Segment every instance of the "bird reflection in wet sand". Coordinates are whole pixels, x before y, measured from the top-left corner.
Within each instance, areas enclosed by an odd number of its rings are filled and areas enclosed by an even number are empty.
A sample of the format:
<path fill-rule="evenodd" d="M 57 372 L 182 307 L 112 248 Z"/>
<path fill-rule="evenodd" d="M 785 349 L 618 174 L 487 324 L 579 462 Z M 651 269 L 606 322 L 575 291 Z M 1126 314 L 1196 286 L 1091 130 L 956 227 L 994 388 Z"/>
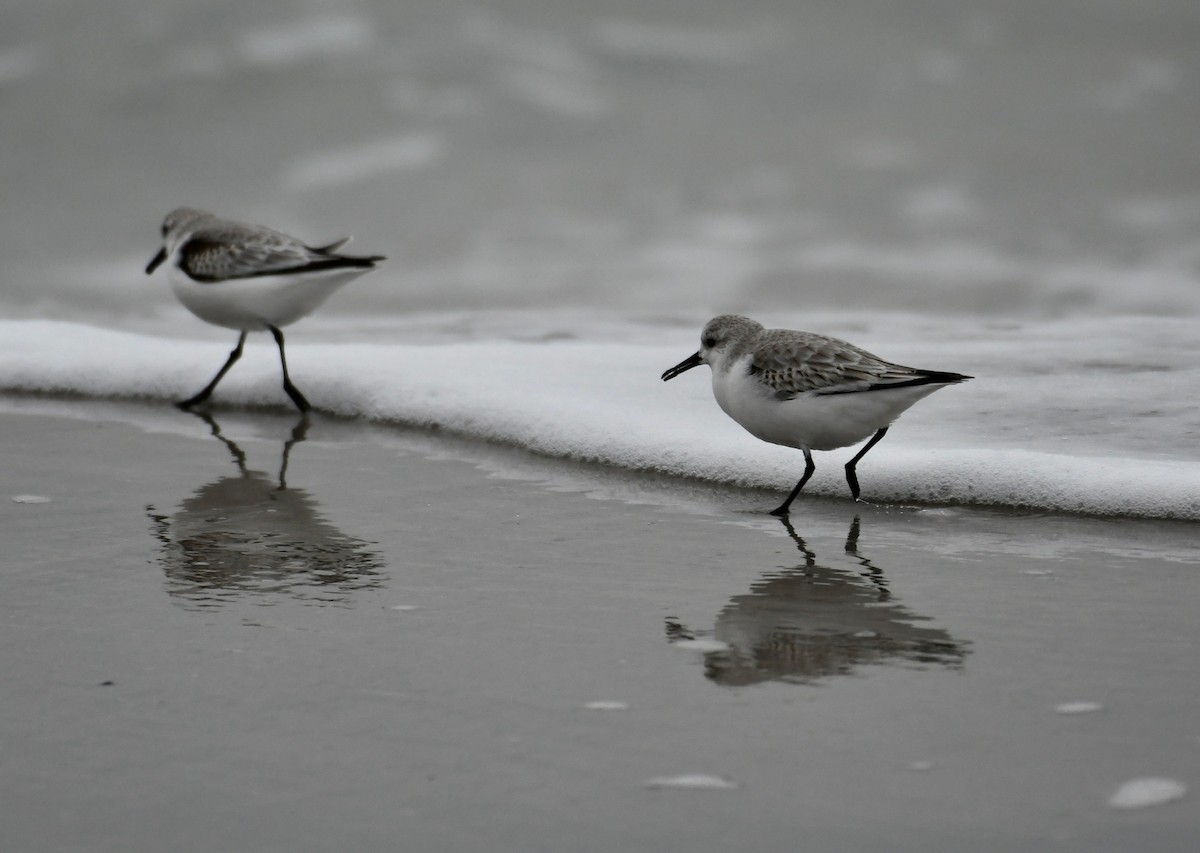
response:
<path fill-rule="evenodd" d="M 248 468 L 246 453 L 225 435 L 209 413 L 193 413 L 208 424 L 214 436 L 231 452 L 238 474 L 224 476 L 196 490 L 173 514 L 159 514 L 152 505 L 146 508 L 161 546 L 160 561 L 166 574 L 168 593 L 191 609 L 214 608 L 245 597 L 261 605 L 277 604 L 281 594 L 310 604 L 349 606 L 353 591 L 380 586 L 381 559 L 366 542 L 345 535 L 321 516 L 317 503 L 307 491 L 287 486 L 287 467 L 292 448 L 305 439 L 310 422 L 302 416 L 283 445 L 278 478 Z"/>
<path fill-rule="evenodd" d="M 844 552 L 862 567 L 856 572 L 819 565 L 815 554 L 784 517 L 782 523 L 804 557 L 803 565 L 764 575 L 746 594 L 735 596 L 719 614 L 712 632 L 694 632 L 675 620 L 667 619 L 668 641 L 705 638 L 717 640 L 724 648 L 705 652 L 705 676 L 724 686 L 741 686 L 776 680 L 795 683 L 810 683 L 828 677 L 852 674 L 858 668 L 872 664 L 895 664 L 917 668 L 932 666 L 961 669 L 967 648 L 944 630 L 915 624 L 927 620 L 894 602 L 882 572 L 858 552 L 860 519 L 852 521 Z"/>

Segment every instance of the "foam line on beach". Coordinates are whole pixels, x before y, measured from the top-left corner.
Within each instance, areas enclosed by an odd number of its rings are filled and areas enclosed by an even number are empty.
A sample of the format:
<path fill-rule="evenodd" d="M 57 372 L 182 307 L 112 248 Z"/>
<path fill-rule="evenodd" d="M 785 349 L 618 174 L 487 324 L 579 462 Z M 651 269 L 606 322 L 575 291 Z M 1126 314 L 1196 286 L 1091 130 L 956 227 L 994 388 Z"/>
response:
<path fill-rule="evenodd" d="M 706 375 L 663 385 L 658 374 L 685 353 L 664 344 L 489 340 L 443 344 L 305 343 L 288 347 L 291 375 L 318 409 L 344 417 L 446 430 L 456 434 L 516 445 L 541 454 L 751 487 L 785 489 L 792 487 L 804 464 L 796 450 L 763 444 L 748 435 L 716 409 Z M 1030 392 L 1018 379 L 946 389 L 902 417 L 891 435 L 858 466 L 865 498 L 876 501 L 990 505 L 1113 516 L 1200 519 L 1200 461 L 1117 452 L 1102 440 L 1077 438 L 1038 445 L 1007 430 L 991 432 L 972 422 L 984 399 L 989 405 Z M 192 394 L 221 365 L 226 349 L 209 341 L 178 340 L 51 321 L 0 321 L 0 391 L 173 401 Z M 275 348 L 267 336 L 253 336 L 243 359 L 223 382 L 214 398 L 222 407 L 285 406 Z M 841 467 L 854 449 L 816 454 L 818 469 L 806 492 L 848 500 Z M 1055 392 L 1033 388 L 1034 402 Z"/>

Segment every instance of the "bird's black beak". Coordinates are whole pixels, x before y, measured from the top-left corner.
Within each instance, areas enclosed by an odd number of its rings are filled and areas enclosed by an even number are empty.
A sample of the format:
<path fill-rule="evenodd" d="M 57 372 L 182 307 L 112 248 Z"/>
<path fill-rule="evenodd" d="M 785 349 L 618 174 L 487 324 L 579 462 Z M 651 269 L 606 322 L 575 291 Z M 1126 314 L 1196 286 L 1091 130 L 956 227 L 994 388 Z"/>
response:
<path fill-rule="evenodd" d="M 696 352 L 678 364 L 664 372 L 661 377 L 664 382 L 674 378 L 684 372 L 698 366 L 703 363 L 700 352 Z"/>
<path fill-rule="evenodd" d="M 145 273 L 148 275 L 152 274 L 167 258 L 167 250 L 163 246 L 151 260 L 145 269 Z"/>

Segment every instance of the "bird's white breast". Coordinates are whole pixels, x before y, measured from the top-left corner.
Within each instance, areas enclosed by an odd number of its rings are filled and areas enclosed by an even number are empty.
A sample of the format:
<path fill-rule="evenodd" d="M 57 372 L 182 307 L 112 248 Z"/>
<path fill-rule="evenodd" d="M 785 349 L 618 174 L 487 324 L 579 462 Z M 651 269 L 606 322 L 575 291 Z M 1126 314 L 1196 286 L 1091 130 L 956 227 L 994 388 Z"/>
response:
<path fill-rule="evenodd" d="M 199 318 L 218 326 L 245 331 L 264 330 L 267 326 L 284 327 L 313 312 L 338 289 L 369 270 L 363 269 L 340 269 L 318 274 L 263 276 L 215 282 L 197 282 L 173 266 L 169 275 L 173 292 L 183 305 Z"/>
<path fill-rule="evenodd" d="M 942 386 L 926 385 L 838 394 L 818 395 L 813 392 L 805 392 L 789 400 L 781 399 L 769 388 L 748 372 L 750 355 L 730 365 L 728 370 L 713 369 L 712 378 L 714 396 L 722 410 L 757 438 L 767 442 L 792 447 L 807 447 L 814 450 L 831 450 L 860 442 L 886 426 L 913 404 Z"/>

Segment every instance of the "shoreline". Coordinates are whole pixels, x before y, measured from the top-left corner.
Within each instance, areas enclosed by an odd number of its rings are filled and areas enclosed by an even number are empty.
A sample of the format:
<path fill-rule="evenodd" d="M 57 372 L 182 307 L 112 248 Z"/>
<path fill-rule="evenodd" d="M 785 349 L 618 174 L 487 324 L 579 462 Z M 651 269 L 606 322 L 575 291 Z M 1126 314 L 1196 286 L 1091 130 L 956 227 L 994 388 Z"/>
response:
<path fill-rule="evenodd" d="M 1196 787 L 1193 665 L 1196 544 L 1179 524 L 807 501 L 792 514 L 791 529 L 762 512 L 771 496 L 549 460 L 505 448 L 317 418 L 297 440 L 295 417 L 220 413 L 218 437 L 197 417 L 156 407 L 62 403 L 57 413 L 0 411 L 9 440 L 23 451 L 9 465 L 0 661 L 9 675 L 6 757 L 0 788 L 10 805 L 0 831 L 15 850 L 87 845 L 96 850 L 393 849 L 398 838 L 413 849 L 500 850 L 727 849 L 732 836 L 754 849 L 792 849 L 799 826 L 819 849 L 924 850 L 938 842 L 997 852 L 1031 844 L 1071 851 L 1190 850 L 1200 823 L 1187 801 L 1127 812 L 1106 804 L 1123 783 L 1151 774 Z M 15 495 L 47 497 L 48 503 L 13 503 Z M 1093 713 L 1056 712 L 1070 702 Z M 688 789 L 709 776 L 715 789 Z"/>
<path fill-rule="evenodd" d="M 1145 510 L 1122 512 L 1057 506 L 1061 489 L 1056 482 L 1064 457 L 1000 449 L 988 452 L 993 459 L 985 469 L 1002 479 L 1005 468 L 1035 465 L 1039 458 L 1053 470 L 988 487 L 1012 496 L 1010 501 L 938 499 L 947 486 L 938 484 L 939 477 L 954 477 L 955 470 L 978 465 L 979 451 L 940 451 L 927 460 L 918 449 L 892 448 L 879 467 L 863 474 L 865 506 L 914 506 L 926 509 L 956 509 L 1014 514 L 1052 515 L 1104 521 L 1134 520 L 1192 524 L 1200 518 L 1200 499 L 1171 498 L 1166 491 L 1152 489 L 1149 478 L 1126 484 L 1102 467 L 1086 463 L 1100 507 L 1111 506 L 1117 495 L 1144 492 L 1135 502 Z M 695 472 L 693 455 L 683 450 L 670 464 L 635 451 L 631 457 L 601 449 L 595 452 L 564 445 L 557 434 L 546 442 L 532 442 L 523 434 L 463 428 L 451 423 L 317 407 L 311 417 L 349 429 L 392 430 L 399 434 L 507 450 L 544 460 L 616 472 L 618 476 L 646 477 L 768 496 L 763 500 L 777 502 L 795 484 L 791 473 L 800 473 L 799 451 L 767 445 L 741 433 L 718 413 L 706 412 L 726 433 L 704 450 L 715 457 L 717 448 L 728 449 L 719 462 Z M 179 413 L 166 396 L 148 394 L 93 396 L 80 391 L 0 390 L 0 413 L 67 411 L 81 405 L 90 411 L 143 412 L 149 422 L 161 421 L 161 412 Z M 851 503 L 841 473 L 840 458 L 857 450 L 853 447 L 820 455 L 816 474 L 805 489 L 803 497 L 832 504 Z M 207 413 L 227 419 L 297 417 L 298 413 L 288 404 L 248 400 L 219 403 L 184 415 L 195 418 Z M 774 489 L 760 482 L 768 460 L 776 473 L 787 472 Z M 1156 466 L 1159 472 L 1175 467 L 1159 461 L 1130 459 L 1125 462 Z M 915 494 L 898 485 L 906 475 L 921 483 Z M 967 474 L 964 489 L 975 491 Z M 731 431 L 735 439 L 722 444 Z M 1030 493 L 1040 498 L 1029 502 Z"/>

